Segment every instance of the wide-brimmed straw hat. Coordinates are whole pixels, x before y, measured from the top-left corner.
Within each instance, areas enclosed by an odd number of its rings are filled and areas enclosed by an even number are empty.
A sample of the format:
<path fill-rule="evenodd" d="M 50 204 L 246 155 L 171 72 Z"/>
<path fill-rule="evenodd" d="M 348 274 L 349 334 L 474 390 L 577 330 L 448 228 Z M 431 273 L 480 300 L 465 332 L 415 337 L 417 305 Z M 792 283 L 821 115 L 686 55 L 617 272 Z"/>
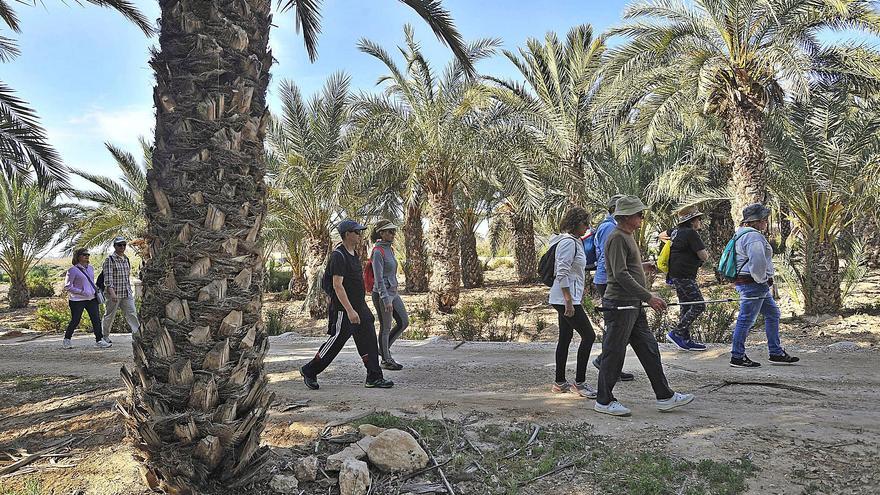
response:
<path fill-rule="evenodd" d="M 743 218 L 741 223 L 745 223 L 762 220 L 770 216 L 771 209 L 759 203 L 755 203 L 747 206 L 742 210 Z"/>
<path fill-rule="evenodd" d="M 617 201 L 613 216 L 627 216 L 636 214 L 642 211 L 647 210 L 647 206 L 636 196 L 623 196 Z"/>
<path fill-rule="evenodd" d="M 680 225 L 687 222 L 692 219 L 704 215 L 703 213 L 699 211 L 694 207 L 688 207 L 681 210 L 678 214 L 678 224 Z"/>

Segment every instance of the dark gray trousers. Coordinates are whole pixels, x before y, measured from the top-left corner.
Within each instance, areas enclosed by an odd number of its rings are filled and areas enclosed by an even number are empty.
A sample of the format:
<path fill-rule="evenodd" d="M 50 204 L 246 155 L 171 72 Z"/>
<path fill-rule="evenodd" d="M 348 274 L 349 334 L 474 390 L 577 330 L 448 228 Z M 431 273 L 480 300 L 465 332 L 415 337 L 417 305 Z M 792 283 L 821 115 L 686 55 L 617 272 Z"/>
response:
<path fill-rule="evenodd" d="M 627 343 L 631 346 L 649 378 L 657 400 L 666 399 L 673 395 L 673 391 L 669 388 L 661 363 L 659 348 L 655 338 L 649 329 L 645 309 L 633 310 L 609 311 L 604 313 L 605 321 L 605 334 L 603 340 L 603 350 L 599 374 L 597 403 L 606 405 L 614 401 L 613 388 L 618 380 L 623 367 Z M 602 307 L 637 306 L 641 304 L 639 300 L 631 301 L 610 300 L 602 298 Z"/>

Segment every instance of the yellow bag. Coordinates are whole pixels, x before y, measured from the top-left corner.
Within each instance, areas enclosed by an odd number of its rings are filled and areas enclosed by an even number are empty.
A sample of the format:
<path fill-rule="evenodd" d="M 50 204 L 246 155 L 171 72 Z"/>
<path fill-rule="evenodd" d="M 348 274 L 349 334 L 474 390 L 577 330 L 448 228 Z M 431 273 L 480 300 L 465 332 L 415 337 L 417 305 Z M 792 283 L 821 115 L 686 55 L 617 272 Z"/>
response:
<path fill-rule="evenodd" d="M 669 262 L 671 250 L 672 241 L 664 241 L 664 244 L 660 252 L 659 256 L 657 260 L 657 266 L 659 270 L 667 274 L 669 270 Z"/>

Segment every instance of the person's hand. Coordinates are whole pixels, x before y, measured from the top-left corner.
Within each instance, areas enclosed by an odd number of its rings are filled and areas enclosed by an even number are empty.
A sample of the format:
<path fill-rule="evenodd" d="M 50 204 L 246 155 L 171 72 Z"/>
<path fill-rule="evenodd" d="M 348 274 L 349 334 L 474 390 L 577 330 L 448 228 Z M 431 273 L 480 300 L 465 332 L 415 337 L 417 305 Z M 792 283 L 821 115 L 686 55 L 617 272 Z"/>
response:
<path fill-rule="evenodd" d="M 384 307 L 387 314 L 391 314 L 393 310 L 393 306 L 391 302 L 387 302 Z"/>
<path fill-rule="evenodd" d="M 109 298 L 111 302 L 116 303 L 118 302 L 118 296 L 114 295 L 110 295 L 110 298 Z"/>
<path fill-rule="evenodd" d="M 768 287 L 773 287 L 774 283 L 773 277 L 769 277 L 767 281 Z"/>
<path fill-rule="evenodd" d="M 663 231 L 661 232 L 660 232 L 658 237 L 660 241 L 664 242 L 666 241 L 670 241 L 671 239 L 672 238 L 668 235 L 667 231 Z"/>
<path fill-rule="evenodd" d="M 652 297 L 646 302 L 650 307 L 656 311 L 661 312 L 667 310 L 667 305 L 665 301 L 661 298 L 653 294 L 652 293 Z"/>
<path fill-rule="evenodd" d="M 572 301 L 568 299 L 565 303 L 565 307 L 564 316 L 566 317 L 570 317 L 574 316 L 575 312 L 574 306 Z"/>
<path fill-rule="evenodd" d="M 359 314 L 355 311 L 354 312 L 353 310 L 348 312 L 348 316 L 351 323 L 351 324 L 356 325 L 360 325 L 361 321 Z"/>

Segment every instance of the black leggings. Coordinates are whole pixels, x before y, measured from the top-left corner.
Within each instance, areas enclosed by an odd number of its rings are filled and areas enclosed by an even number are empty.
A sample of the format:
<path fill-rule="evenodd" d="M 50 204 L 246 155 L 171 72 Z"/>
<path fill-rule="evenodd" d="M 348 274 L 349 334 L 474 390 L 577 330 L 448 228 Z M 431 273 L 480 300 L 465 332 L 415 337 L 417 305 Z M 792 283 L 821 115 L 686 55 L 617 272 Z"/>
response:
<path fill-rule="evenodd" d="M 69 340 L 80 323 L 84 309 L 88 313 L 92 326 L 96 341 L 100 341 L 103 337 L 102 332 L 101 320 L 99 310 L 99 306 L 97 298 L 87 301 L 77 301 L 69 300 L 69 305 L 71 312 L 71 319 L 67 327 L 64 338 Z"/>
<path fill-rule="evenodd" d="M 565 305 L 552 305 L 558 311 L 559 337 L 556 352 L 556 382 L 566 382 L 565 374 L 569 348 L 573 335 L 573 331 L 577 331 L 581 338 L 577 354 L 576 374 L 575 381 L 579 383 L 584 382 L 589 355 L 596 336 L 582 305 L 574 305 L 575 314 L 571 317 L 565 317 Z"/>

